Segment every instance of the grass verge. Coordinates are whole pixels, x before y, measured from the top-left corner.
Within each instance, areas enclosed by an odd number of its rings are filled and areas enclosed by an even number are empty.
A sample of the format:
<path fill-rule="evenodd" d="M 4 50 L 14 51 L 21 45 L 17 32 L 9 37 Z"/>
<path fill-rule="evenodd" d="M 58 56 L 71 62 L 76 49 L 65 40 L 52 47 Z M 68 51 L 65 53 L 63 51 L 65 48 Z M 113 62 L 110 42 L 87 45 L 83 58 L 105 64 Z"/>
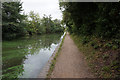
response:
<path fill-rule="evenodd" d="M 65 34 L 58 49 L 58 50 L 53 59 L 51 62 L 49 70 L 47 76 L 47 78 L 50 78 L 51 73 L 52 73 L 56 63 L 56 60 L 61 50 L 62 45 L 63 45 L 66 34 Z"/>

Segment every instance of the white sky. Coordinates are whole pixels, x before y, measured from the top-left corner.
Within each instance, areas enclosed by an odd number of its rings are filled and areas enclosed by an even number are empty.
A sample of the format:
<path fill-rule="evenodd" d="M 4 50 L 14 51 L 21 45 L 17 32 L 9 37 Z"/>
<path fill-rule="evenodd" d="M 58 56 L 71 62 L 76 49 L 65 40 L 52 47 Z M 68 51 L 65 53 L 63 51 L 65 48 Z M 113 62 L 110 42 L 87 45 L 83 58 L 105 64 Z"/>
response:
<path fill-rule="evenodd" d="M 23 5 L 24 12 L 28 14 L 31 10 L 36 12 L 39 13 L 40 17 L 44 16 L 42 15 L 44 14 L 48 15 L 46 16 L 51 15 L 52 17 L 52 19 L 57 19 L 55 18 L 60 19 L 62 19 L 62 13 L 59 8 L 59 1 L 57 0 L 21 0 L 22 3 L 23 1 L 22 7 Z"/>

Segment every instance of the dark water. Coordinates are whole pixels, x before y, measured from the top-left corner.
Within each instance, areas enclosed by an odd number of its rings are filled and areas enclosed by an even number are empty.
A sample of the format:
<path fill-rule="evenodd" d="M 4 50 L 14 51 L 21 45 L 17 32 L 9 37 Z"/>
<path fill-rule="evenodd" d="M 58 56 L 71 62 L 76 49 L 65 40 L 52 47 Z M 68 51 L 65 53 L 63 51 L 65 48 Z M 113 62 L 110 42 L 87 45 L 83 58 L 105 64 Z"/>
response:
<path fill-rule="evenodd" d="M 2 56 L 3 64 L 3 77 L 8 78 L 37 78 L 37 77 L 40 73 L 40 72 L 45 65 L 46 63 L 49 59 L 59 43 L 63 36 L 61 35 L 63 34 L 46 34 L 48 35 L 43 35 L 37 36 L 27 37 L 11 41 L 5 41 L 1 44 L 3 44 L 2 48 L 3 52 Z"/>

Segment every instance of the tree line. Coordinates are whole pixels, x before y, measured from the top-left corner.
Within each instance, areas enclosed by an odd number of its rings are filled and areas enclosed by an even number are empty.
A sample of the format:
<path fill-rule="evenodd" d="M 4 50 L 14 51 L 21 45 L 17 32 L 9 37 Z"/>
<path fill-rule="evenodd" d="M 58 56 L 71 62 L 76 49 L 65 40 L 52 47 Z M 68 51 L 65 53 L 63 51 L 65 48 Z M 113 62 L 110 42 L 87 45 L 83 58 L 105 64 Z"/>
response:
<path fill-rule="evenodd" d="M 61 2 L 60 5 L 60 7 L 63 13 L 63 21 L 66 25 L 67 26 L 70 33 L 75 33 L 75 34 L 87 36 L 92 35 L 97 37 L 106 38 L 116 38 L 114 39 L 120 38 L 120 2 L 112 3 L 108 2 L 110 3 L 84 3 L 68 2 Z"/>
<path fill-rule="evenodd" d="M 45 14 L 43 18 L 40 18 L 39 14 L 34 12 L 35 11 L 30 11 L 29 14 L 27 14 L 23 13 L 22 4 L 23 3 L 19 1 L 17 2 L 6 2 L 2 3 L 2 38 L 5 39 L 13 39 L 18 37 L 27 35 L 40 34 L 55 33 L 62 32 L 64 31 L 64 27 L 62 27 L 61 22 L 61 20 L 56 19 L 54 20 L 53 21 L 51 15 L 47 16 Z"/>

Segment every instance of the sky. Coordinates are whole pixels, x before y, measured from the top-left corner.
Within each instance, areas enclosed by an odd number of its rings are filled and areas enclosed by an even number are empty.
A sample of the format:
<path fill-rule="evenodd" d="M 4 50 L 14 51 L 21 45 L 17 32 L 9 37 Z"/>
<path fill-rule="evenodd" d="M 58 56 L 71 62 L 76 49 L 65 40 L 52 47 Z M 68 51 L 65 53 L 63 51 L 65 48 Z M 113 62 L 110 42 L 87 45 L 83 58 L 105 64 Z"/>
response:
<path fill-rule="evenodd" d="M 59 8 L 59 0 L 22 0 L 20 1 L 24 3 L 22 5 L 25 12 L 26 13 L 28 14 L 30 11 L 35 11 L 33 12 L 39 13 L 40 17 L 44 16 L 42 15 L 44 14 L 48 15 L 46 16 L 51 15 L 52 17 L 52 19 L 57 19 L 55 18 L 60 19 L 62 19 L 62 13 Z"/>

